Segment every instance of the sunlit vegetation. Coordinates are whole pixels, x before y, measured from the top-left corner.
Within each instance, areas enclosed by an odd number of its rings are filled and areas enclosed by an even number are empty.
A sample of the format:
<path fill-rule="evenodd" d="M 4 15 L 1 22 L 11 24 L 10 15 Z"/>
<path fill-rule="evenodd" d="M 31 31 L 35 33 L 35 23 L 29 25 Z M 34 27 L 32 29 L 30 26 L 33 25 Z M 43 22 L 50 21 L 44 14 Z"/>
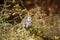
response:
<path fill-rule="evenodd" d="M 0 0 L 0 40 L 60 40 L 60 0 Z"/>

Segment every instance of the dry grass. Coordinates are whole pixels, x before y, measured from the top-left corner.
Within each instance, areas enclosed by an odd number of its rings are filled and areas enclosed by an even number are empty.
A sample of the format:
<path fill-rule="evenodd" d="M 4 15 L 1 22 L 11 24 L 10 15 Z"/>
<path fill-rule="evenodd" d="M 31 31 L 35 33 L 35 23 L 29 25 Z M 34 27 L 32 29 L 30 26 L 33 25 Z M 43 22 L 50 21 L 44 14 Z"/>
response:
<path fill-rule="evenodd" d="M 39 12 L 42 12 L 38 10 L 39 8 L 33 8 L 31 10 L 28 11 L 28 10 L 26 10 L 24 9 L 22 10 L 22 9 L 20 9 L 20 7 L 19 8 L 16 8 L 16 9 L 14 8 L 13 10 L 11 10 L 12 11 L 11 14 L 16 13 L 19 14 L 19 17 L 22 18 L 22 21 L 18 23 L 16 22 L 16 20 L 13 20 L 14 23 L 13 24 L 9 23 L 9 20 L 7 20 L 8 22 L 5 21 L 5 19 L 8 19 L 10 17 L 9 12 L 10 10 L 7 9 L 5 10 L 3 9 L 5 11 L 3 15 L 3 12 L 0 13 L 2 15 L 0 16 L 0 40 L 60 40 L 60 18 L 59 18 L 60 16 L 59 15 L 55 15 L 55 16 L 51 17 L 50 16 L 47 16 L 47 19 L 46 18 L 44 19 L 44 18 L 39 18 L 42 17 L 46 13 L 43 11 L 42 15 Z M 27 29 L 23 26 L 23 24 L 27 17 L 30 15 L 31 16 L 31 15 L 34 15 L 34 16 L 32 16 L 33 19 L 32 19 L 32 23 L 31 23 L 32 25 L 29 27 Z M 51 18 L 53 21 L 52 22 L 51 21 L 49 21 Z M 22 16 L 25 15 L 23 19 Z M 7 14 L 5 17 L 4 14 Z M 26 13 L 26 15 L 22 13 Z M 21 14 L 23 14 L 23 15 L 21 16 Z M 30 12 L 28 13 L 28 12 Z M 20 10 L 19 9 L 20 9 Z M 8 10 L 8 11 L 7 10 Z M 14 14 L 15 15 L 15 14 Z M 46 16 L 46 15 L 45 15 Z M 51 22 L 51 23 L 50 23 Z"/>

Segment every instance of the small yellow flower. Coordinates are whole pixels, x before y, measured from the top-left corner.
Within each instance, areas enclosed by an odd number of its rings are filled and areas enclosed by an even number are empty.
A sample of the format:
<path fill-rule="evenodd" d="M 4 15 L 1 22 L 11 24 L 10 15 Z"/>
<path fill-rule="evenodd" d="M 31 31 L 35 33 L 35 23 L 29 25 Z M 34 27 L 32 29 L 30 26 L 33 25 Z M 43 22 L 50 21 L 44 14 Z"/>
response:
<path fill-rule="evenodd" d="M 18 8 L 19 8 L 19 4 L 17 4 L 13 7 Z"/>
<path fill-rule="evenodd" d="M 7 19 L 11 16 L 8 15 L 5 15 L 4 18 Z"/>
<path fill-rule="evenodd" d="M 59 36 L 54 36 L 54 38 L 55 40 L 59 40 Z"/>

